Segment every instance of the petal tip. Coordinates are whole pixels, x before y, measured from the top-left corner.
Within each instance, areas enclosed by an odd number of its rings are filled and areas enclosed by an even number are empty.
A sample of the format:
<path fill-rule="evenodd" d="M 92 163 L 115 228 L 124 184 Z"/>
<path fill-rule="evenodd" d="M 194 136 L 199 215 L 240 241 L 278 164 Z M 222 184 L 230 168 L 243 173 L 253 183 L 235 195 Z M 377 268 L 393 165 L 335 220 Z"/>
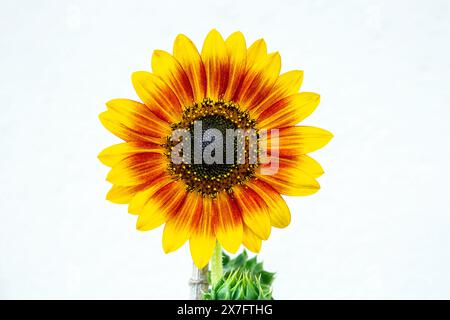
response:
<path fill-rule="evenodd" d="M 195 264 L 198 269 L 203 269 L 209 262 L 210 261 L 195 260 L 193 259 L 194 264 Z"/>
<path fill-rule="evenodd" d="M 163 241 L 163 250 L 165 254 L 168 254 L 174 251 L 175 251 L 173 247 L 171 246 L 166 245 Z"/>
<path fill-rule="evenodd" d="M 207 36 L 211 35 L 220 36 L 221 36 L 220 32 L 215 28 L 214 28 L 209 31 Z"/>
<path fill-rule="evenodd" d="M 184 34 L 178 34 L 175 39 L 174 45 L 181 42 L 191 42 L 190 38 L 188 37 Z"/>
<path fill-rule="evenodd" d="M 144 71 L 134 71 L 133 73 L 132 71 L 131 78 L 133 84 L 134 84 L 139 81 L 143 80 L 144 77 L 147 77 L 152 74 L 148 73 L 150 72 Z"/>

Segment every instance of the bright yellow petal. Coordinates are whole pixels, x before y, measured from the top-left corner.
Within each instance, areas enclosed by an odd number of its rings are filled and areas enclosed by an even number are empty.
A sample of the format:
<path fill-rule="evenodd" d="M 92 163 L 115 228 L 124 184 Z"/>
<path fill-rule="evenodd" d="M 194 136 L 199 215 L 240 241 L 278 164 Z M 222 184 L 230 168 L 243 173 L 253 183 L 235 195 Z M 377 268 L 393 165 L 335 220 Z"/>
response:
<path fill-rule="evenodd" d="M 172 90 L 176 94 L 182 105 L 187 106 L 192 105 L 194 98 L 193 92 L 188 78 L 186 74 L 183 69 L 179 63 L 173 56 L 168 53 L 164 51 L 159 50 L 155 50 L 152 57 L 152 67 L 153 73 L 161 78 Z"/>
<path fill-rule="evenodd" d="M 224 95 L 228 84 L 229 62 L 227 49 L 223 38 L 217 30 L 213 29 L 208 34 L 204 42 L 201 55 L 203 63 L 204 64 L 207 78 L 207 96 L 212 99 L 216 100 Z"/>
<path fill-rule="evenodd" d="M 247 92 L 253 90 L 251 87 L 253 81 L 258 82 L 254 79 L 260 79 L 264 74 L 264 69 L 266 66 L 268 57 L 267 52 L 267 47 L 264 39 L 259 39 L 252 44 L 247 51 L 246 58 L 246 66 L 242 77 L 241 82 L 234 95 L 233 100 L 238 102 L 242 108 L 250 108 L 247 97 Z"/>
<path fill-rule="evenodd" d="M 278 159 L 279 170 L 283 170 L 287 167 L 288 168 L 298 168 L 302 170 L 312 177 L 317 178 L 321 176 L 324 172 L 322 166 L 315 160 L 307 155 L 299 155 L 294 157 L 289 158 L 285 158 L 281 157 L 281 164 Z M 265 163 L 261 165 L 262 168 L 266 167 L 270 167 L 270 160 L 267 165 Z M 271 157 L 267 157 L 272 161 L 273 165 L 278 161 Z"/>
<path fill-rule="evenodd" d="M 165 253 L 173 252 L 182 246 L 189 238 L 192 233 L 194 227 L 198 222 L 201 216 L 202 210 L 202 196 L 193 192 L 188 192 L 184 202 L 177 212 L 173 212 L 166 223 L 164 229 L 162 242 Z"/>
<path fill-rule="evenodd" d="M 137 94 L 147 107 L 160 118 L 169 123 L 174 123 L 180 120 L 182 110 L 179 99 L 166 83 L 157 76 L 148 72 L 142 71 L 132 73 L 132 82 Z"/>
<path fill-rule="evenodd" d="M 146 212 L 144 209 L 148 202 L 150 202 L 152 197 L 159 191 L 164 187 L 168 185 L 174 181 L 172 176 L 168 174 L 163 174 L 148 184 L 148 186 L 142 190 L 136 193 L 136 195 L 130 200 L 128 208 L 128 212 L 132 214 L 139 214 L 137 215 L 148 213 L 148 209 L 153 208 L 150 206 L 148 207 Z M 171 188 L 175 188 L 174 184 Z"/>
<path fill-rule="evenodd" d="M 308 126 L 293 126 L 279 129 L 278 134 L 278 139 L 272 139 L 271 134 L 268 134 L 267 146 L 271 148 L 278 148 L 280 157 L 293 157 L 315 151 L 323 147 L 332 139 L 333 135 L 328 131 L 320 128 Z"/>
<path fill-rule="evenodd" d="M 131 155 L 139 153 L 163 153 L 164 151 L 160 145 L 155 144 L 151 143 L 133 142 L 126 143 L 122 143 L 113 145 L 103 150 L 98 156 L 99 160 L 104 164 L 108 166 L 112 167 L 125 158 Z"/>
<path fill-rule="evenodd" d="M 136 228 L 141 231 L 148 231 L 160 226 L 162 224 L 167 221 L 172 214 L 177 211 L 182 204 L 186 197 L 186 190 L 182 182 L 174 181 L 163 186 L 150 197 L 146 202 L 139 216 L 136 224 Z"/>
<path fill-rule="evenodd" d="M 293 158 L 292 161 L 300 168 L 306 172 L 313 177 L 316 178 L 320 177 L 324 172 L 323 168 L 322 167 L 316 160 L 312 158 L 307 155 L 300 155 L 298 156 Z"/>
<path fill-rule="evenodd" d="M 275 166 L 275 164 L 262 164 L 257 171 L 257 177 L 267 183 L 281 194 L 292 196 L 304 196 L 313 194 L 319 190 L 320 186 L 316 180 L 309 174 L 288 160 L 279 157 L 278 162 L 278 171 L 275 173 L 268 173 L 264 176 L 264 169 L 271 166 Z"/>
<path fill-rule="evenodd" d="M 159 144 L 161 143 L 161 137 L 167 136 L 171 131 L 170 126 L 150 111 L 144 104 L 128 99 L 113 99 L 106 103 L 108 110 L 104 112 L 100 115 L 100 119 L 105 127 L 118 137 L 126 141 L 147 141 Z"/>
<path fill-rule="evenodd" d="M 136 186 L 129 187 L 117 186 L 112 186 L 112 187 L 107 194 L 106 198 L 107 200 L 117 204 L 125 204 L 129 203 L 136 193 L 141 186 L 136 187 Z"/>
<path fill-rule="evenodd" d="M 270 92 L 278 78 L 281 66 L 281 59 L 279 53 L 273 53 L 265 57 L 260 61 L 256 61 L 254 66 L 249 69 L 248 70 L 236 95 L 236 100 L 242 107 L 247 109 L 260 103 Z M 248 59 L 247 64 L 248 66 Z"/>
<path fill-rule="evenodd" d="M 148 153 L 144 154 L 140 154 L 128 156 L 115 165 L 110 171 L 107 176 L 107 181 L 117 185 L 126 186 L 132 186 L 148 182 L 160 176 L 165 172 L 167 165 L 165 156 L 155 153 Z"/>
<path fill-rule="evenodd" d="M 223 100 L 230 101 L 234 100 L 235 94 L 238 89 L 245 74 L 246 65 L 247 51 L 245 39 L 241 32 L 235 32 L 227 38 L 225 42 L 229 58 L 230 64 L 229 76 L 227 90 Z"/>
<path fill-rule="evenodd" d="M 203 200 L 202 214 L 199 222 L 194 228 L 189 241 L 191 255 L 196 266 L 200 269 L 207 265 L 213 253 L 216 241 L 214 234 L 213 225 L 213 218 L 212 199 L 206 196 Z"/>
<path fill-rule="evenodd" d="M 123 99 L 119 98 L 110 100 L 106 104 L 108 111 L 114 111 L 117 115 L 119 120 L 123 123 L 132 127 L 133 123 L 138 128 L 139 128 L 151 135 L 158 137 L 165 133 L 169 130 L 167 124 L 154 114 L 146 105 L 136 101 L 128 99 Z"/>
<path fill-rule="evenodd" d="M 241 213 L 234 201 L 226 192 L 220 192 L 213 201 L 214 223 L 214 231 L 218 240 L 224 248 L 226 250 L 231 253 L 236 253 L 242 243 L 243 225 Z"/>
<path fill-rule="evenodd" d="M 246 248 L 251 251 L 258 254 L 261 248 L 262 241 L 251 229 L 244 225 L 243 234 L 243 243 Z"/>
<path fill-rule="evenodd" d="M 251 69 L 261 61 L 265 61 L 264 60 L 267 55 L 267 46 L 264 40 L 265 39 L 259 39 L 256 41 L 249 47 L 247 55 L 247 69 Z"/>
<path fill-rule="evenodd" d="M 253 118 L 258 118 L 261 113 L 281 99 L 285 98 L 298 92 L 300 88 L 301 84 L 303 80 L 303 71 L 295 70 L 284 73 L 279 76 L 275 84 L 266 98 L 259 103 L 255 105 L 249 106 L 250 111 Z"/>
<path fill-rule="evenodd" d="M 206 88 L 207 86 L 205 69 L 201 58 L 199 53 L 197 49 L 191 40 L 184 35 L 180 34 L 177 37 L 174 43 L 173 54 L 184 70 L 190 82 L 193 91 L 195 102 L 201 102 L 206 96 Z"/>
<path fill-rule="evenodd" d="M 269 208 L 269 212 L 271 224 L 275 227 L 279 228 L 283 228 L 287 227 L 290 223 L 291 219 L 290 211 L 286 203 L 279 193 L 268 184 L 258 179 L 253 179 L 255 180 L 249 182 L 247 186 L 256 192 L 264 201 Z"/>
<path fill-rule="evenodd" d="M 310 115 L 318 105 L 320 101 L 320 97 L 318 94 L 306 92 L 299 93 L 289 96 L 278 101 L 269 107 L 263 112 L 260 115 L 257 120 L 260 129 L 279 128 L 295 125 Z"/>
<path fill-rule="evenodd" d="M 270 217 L 268 212 L 268 208 L 264 201 L 256 192 L 249 188 L 244 186 L 242 187 L 233 187 L 233 193 L 234 197 L 242 213 L 242 216 L 245 223 L 258 237 L 265 240 L 269 238 L 271 229 Z"/>

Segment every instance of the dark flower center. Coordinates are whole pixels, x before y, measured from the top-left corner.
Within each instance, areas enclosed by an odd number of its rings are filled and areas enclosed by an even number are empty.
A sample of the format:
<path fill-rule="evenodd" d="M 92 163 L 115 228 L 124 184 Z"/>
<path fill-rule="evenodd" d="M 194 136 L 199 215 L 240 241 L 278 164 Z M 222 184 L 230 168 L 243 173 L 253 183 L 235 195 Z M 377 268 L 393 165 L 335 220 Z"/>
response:
<path fill-rule="evenodd" d="M 201 103 L 185 108 L 182 119 L 179 123 L 172 125 L 173 133 L 178 133 L 167 138 L 166 148 L 169 161 L 168 169 L 172 175 L 186 183 L 188 190 L 194 191 L 214 197 L 219 191 L 229 191 L 234 185 L 242 184 L 251 179 L 258 165 L 258 161 L 256 152 L 258 137 L 255 121 L 251 119 L 248 113 L 242 111 L 235 103 L 206 99 Z"/>

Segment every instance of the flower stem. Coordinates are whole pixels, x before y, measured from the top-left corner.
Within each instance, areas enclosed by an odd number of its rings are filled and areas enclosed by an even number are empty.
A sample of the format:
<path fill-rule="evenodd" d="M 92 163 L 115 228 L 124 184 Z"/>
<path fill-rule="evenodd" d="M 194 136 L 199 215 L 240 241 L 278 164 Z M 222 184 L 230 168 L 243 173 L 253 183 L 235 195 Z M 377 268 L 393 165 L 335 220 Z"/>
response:
<path fill-rule="evenodd" d="M 216 244 L 211 261 L 211 285 L 214 286 L 221 278 L 223 273 L 222 258 L 222 249 L 220 244 L 217 240 Z"/>

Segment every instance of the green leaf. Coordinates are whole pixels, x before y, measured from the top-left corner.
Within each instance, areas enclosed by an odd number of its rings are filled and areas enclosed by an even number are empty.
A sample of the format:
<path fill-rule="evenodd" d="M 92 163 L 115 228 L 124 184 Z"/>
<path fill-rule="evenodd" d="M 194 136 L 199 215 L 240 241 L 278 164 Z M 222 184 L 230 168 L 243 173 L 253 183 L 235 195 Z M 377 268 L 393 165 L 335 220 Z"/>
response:
<path fill-rule="evenodd" d="M 269 272 L 262 270 L 259 274 L 261 278 L 261 282 L 265 285 L 271 286 L 273 282 L 275 277 L 275 273 Z"/>

